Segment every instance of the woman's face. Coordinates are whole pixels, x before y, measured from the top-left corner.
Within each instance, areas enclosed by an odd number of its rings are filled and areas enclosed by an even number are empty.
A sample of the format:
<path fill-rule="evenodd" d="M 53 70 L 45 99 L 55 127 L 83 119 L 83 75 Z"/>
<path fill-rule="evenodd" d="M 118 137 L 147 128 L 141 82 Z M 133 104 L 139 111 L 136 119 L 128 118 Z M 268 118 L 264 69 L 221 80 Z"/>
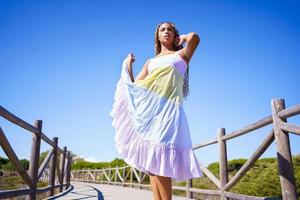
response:
<path fill-rule="evenodd" d="M 175 36 L 174 30 L 171 24 L 167 23 L 164 23 L 159 27 L 158 32 L 159 41 L 163 44 L 172 44 L 174 40 L 174 36 Z"/>

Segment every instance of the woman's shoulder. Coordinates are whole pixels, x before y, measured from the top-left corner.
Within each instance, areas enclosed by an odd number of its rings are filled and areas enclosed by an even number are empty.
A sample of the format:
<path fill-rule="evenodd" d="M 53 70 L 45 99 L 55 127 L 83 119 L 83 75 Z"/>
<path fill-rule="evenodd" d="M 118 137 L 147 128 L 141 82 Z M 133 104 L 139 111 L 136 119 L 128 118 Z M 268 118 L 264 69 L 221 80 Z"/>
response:
<path fill-rule="evenodd" d="M 149 64 L 153 58 L 148 58 L 145 60 L 145 64 Z"/>
<path fill-rule="evenodd" d="M 144 63 L 144 67 L 147 68 L 148 68 L 148 67 L 150 63 L 152 58 L 147 58 Z"/>

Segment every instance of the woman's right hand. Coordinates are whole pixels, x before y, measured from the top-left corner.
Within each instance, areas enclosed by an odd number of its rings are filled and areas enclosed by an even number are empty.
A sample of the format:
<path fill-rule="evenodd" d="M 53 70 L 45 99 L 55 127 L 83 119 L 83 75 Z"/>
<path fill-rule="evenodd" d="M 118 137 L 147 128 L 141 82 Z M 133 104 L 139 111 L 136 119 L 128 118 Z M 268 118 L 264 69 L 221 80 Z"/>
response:
<path fill-rule="evenodd" d="M 183 45 L 183 42 L 184 44 L 187 40 L 187 35 L 185 34 L 181 34 L 183 35 L 178 36 L 176 39 L 177 46 Z"/>
<path fill-rule="evenodd" d="M 133 65 L 132 64 L 135 60 L 135 56 L 131 53 L 129 54 L 128 54 L 125 60 L 126 64 L 129 66 Z"/>

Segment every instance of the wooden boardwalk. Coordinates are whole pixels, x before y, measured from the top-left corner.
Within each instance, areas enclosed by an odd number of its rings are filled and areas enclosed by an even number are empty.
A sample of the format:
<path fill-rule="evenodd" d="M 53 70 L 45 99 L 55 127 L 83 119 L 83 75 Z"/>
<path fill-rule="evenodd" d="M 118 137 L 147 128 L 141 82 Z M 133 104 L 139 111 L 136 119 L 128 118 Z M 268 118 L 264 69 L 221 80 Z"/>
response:
<path fill-rule="evenodd" d="M 151 191 L 133 188 L 124 187 L 111 185 L 101 184 L 88 183 L 78 182 L 71 182 L 73 189 L 65 194 L 61 195 L 54 196 L 48 199 L 61 199 L 68 200 L 83 199 L 92 200 L 90 199 L 97 200 L 149 200 L 153 200 L 152 193 Z M 173 195 L 172 199 L 175 200 L 186 200 L 186 198 L 184 197 L 175 196 Z"/>

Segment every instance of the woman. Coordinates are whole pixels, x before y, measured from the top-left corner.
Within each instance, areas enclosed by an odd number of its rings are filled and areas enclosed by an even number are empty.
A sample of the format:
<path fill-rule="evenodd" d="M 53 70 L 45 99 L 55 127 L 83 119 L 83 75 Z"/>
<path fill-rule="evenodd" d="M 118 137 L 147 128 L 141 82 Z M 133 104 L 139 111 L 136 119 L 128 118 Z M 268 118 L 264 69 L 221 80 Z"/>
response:
<path fill-rule="evenodd" d="M 116 130 L 115 140 L 116 144 L 116 148 L 126 162 L 139 170 L 149 173 L 151 187 L 155 200 L 170 200 L 172 195 L 172 179 L 179 181 L 203 176 L 198 163 L 193 151 L 189 129 L 185 113 L 182 106 L 183 100 L 188 94 L 188 64 L 191 59 L 194 52 L 199 43 L 199 36 L 195 33 L 184 34 L 179 36 L 178 32 L 174 24 L 170 22 L 163 22 L 157 26 L 155 34 L 155 44 L 156 56 L 146 61 L 141 71 L 134 80 L 133 76 L 132 65 L 135 60 L 134 54 L 130 54 L 125 58 L 122 68 L 121 77 L 117 84 L 113 108 L 110 114 L 113 118 L 112 124 Z"/>

